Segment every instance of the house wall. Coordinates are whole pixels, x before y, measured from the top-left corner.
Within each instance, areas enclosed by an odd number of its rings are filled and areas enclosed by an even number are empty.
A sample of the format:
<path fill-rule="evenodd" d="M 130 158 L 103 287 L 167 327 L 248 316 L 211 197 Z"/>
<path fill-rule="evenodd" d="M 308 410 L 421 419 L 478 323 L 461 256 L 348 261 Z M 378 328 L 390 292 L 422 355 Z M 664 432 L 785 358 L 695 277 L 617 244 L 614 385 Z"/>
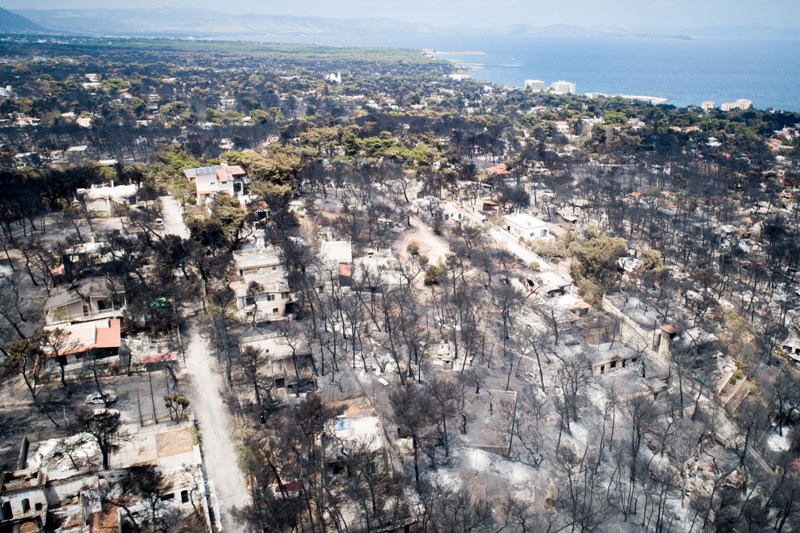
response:
<path fill-rule="evenodd" d="M 275 261 L 267 260 L 261 265 L 247 267 L 247 268 L 238 269 L 238 273 L 239 277 L 243 277 L 247 275 L 254 275 L 265 274 L 271 272 L 282 272 L 286 269 L 281 265 L 280 260 L 276 258 Z"/>
<path fill-rule="evenodd" d="M 223 182 L 219 182 L 217 179 L 216 174 L 213 175 L 205 175 L 197 176 L 195 181 L 197 194 L 197 204 L 201 205 L 207 198 L 212 197 L 219 192 L 225 192 L 234 197 L 234 191 L 233 180 Z"/>
<path fill-rule="evenodd" d="M 547 238 L 549 235 L 548 229 L 542 226 L 524 227 L 510 221 L 506 221 L 506 227 L 509 232 L 518 237 L 521 236 L 526 239 L 533 238 Z"/>
<path fill-rule="evenodd" d="M 34 516 L 46 511 L 48 507 L 47 499 L 45 491 L 43 487 L 37 487 L 26 490 L 17 491 L 7 494 L 0 495 L 0 521 Z M 6 503 L 10 504 L 11 516 L 6 516 L 9 505 Z"/>
<path fill-rule="evenodd" d="M 110 215 L 113 208 L 111 203 L 107 199 L 101 199 L 85 200 L 86 207 L 88 211 L 94 214 L 103 215 Z"/>
<path fill-rule="evenodd" d="M 82 318 L 95 318 L 106 315 L 108 313 L 113 314 L 114 310 L 119 310 L 120 306 L 114 305 L 112 297 L 102 297 L 100 298 L 90 297 L 88 301 L 78 301 L 65 306 L 51 309 L 47 314 L 47 324 L 69 321 L 78 321 Z"/>
<path fill-rule="evenodd" d="M 115 197 L 109 198 L 86 199 L 85 204 L 88 211 L 99 216 L 108 216 L 112 215 L 116 206 L 121 205 L 130 205 L 133 203 L 134 197 L 127 198 Z"/>
<path fill-rule="evenodd" d="M 636 360 L 629 358 L 612 357 L 604 360 L 596 361 L 592 363 L 592 375 L 595 376 L 606 375 L 632 366 L 638 364 L 638 359 Z"/>
<path fill-rule="evenodd" d="M 237 306 L 240 314 L 252 320 L 252 314 L 247 314 L 254 310 L 256 314 L 256 320 L 267 320 L 280 318 L 285 316 L 287 304 L 291 302 L 288 292 L 269 292 L 260 294 L 255 297 L 255 310 L 252 304 L 248 305 L 245 297 L 241 297 L 237 298 Z"/>

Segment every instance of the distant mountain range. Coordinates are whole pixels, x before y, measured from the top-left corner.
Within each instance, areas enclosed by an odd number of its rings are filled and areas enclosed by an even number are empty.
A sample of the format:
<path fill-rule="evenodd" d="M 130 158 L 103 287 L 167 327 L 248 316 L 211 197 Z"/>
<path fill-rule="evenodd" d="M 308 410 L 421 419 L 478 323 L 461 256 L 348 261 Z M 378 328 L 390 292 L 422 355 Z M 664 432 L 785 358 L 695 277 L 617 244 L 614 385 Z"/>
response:
<path fill-rule="evenodd" d="M 16 14 L 4 9 L 0 8 L 0 32 L 7 33 L 49 33 L 49 31 L 21 15 Z"/>
<path fill-rule="evenodd" d="M 800 39 L 800 30 L 757 26 L 723 26 L 677 30 L 662 28 L 636 30 L 614 27 L 583 27 L 571 25 L 555 25 L 538 27 L 522 24 L 498 27 L 475 28 L 439 27 L 424 23 L 412 23 L 379 18 L 341 19 L 253 14 L 238 15 L 199 9 L 159 8 L 155 9 L 76 9 L 16 10 L 16 14 L 0 9 L 0 32 L 17 32 L 68 33 L 111 36 L 141 36 L 190 37 L 200 39 L 234 39 L 244 37 L 252 39 L 278 40 L 283 36 L 357 36 L 396 35 L 451 36 L 498 35 L 564 37 L 642 37 L 687 39 L 696 37 L 701 38 Z"/>

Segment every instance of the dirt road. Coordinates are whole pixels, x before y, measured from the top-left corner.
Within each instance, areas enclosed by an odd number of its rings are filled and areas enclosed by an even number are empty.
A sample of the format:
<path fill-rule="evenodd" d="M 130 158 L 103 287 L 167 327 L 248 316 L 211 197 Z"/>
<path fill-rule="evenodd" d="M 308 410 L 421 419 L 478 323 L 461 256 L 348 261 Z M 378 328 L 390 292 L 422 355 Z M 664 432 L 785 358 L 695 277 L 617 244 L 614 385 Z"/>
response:
<path fill-rule="evenodd" d="M 416 242 L 419 246 L 419 253 L 428 257 L 431 264 L 437 264 L 444 260 L 449 251 L 449 245 L 443 237 L 435 234 L 431 228 L 424 222 L 416 217 L 411 217 L 410 221 L 413 229 L 408 230 L 400 241 L 394 245 L 395 251 L 398 255 L 407 255 L 407 246 L 412 242 Z"/>
<path fill-rule="evenodd" d="M 226 533 L 245 532 L 244 528 L 233 520 L 230 510 L 233 506 L 240 506 L 250 500 L 243 476 L 238 466 L 235 447 L 229 432 L 233 422 L 231 415 L 222 398 L 224 385 L 220 366 L 207 341 L 200 333 L 199 327 L 192 324 L 185 339 L 186 345 L 187 374 L 191 383 L 191 395 L 192 407 L 199 424 L 203 454 L 211 495 L 211 501 L 219 531 Z M 188 238 L 189 232 L 184 223 L 180 205 L 172 197 L 162 197 L 162 214 L 166 232 Z"/>
<path fill-rule="evenodd" d="M 234 522 L 230 512 L 231 506 L 240 506 L 250 500 L 243 476 L 238 467 L 235 447 L 229 433 L 232 421 L 228 408 L 222 401 L 223 382 L 219 365 L 209 348 L 208 342 L 201 336 L 198 328 L 194 326 L 189 330 L 187 349 L 187 369 L 191 382 L 191 395 L 192 407 L 199 424 L 201 435 L 203 455 L 212 495 L 212 504 L 222 532 L 244 532 L 243 528 Z"/>

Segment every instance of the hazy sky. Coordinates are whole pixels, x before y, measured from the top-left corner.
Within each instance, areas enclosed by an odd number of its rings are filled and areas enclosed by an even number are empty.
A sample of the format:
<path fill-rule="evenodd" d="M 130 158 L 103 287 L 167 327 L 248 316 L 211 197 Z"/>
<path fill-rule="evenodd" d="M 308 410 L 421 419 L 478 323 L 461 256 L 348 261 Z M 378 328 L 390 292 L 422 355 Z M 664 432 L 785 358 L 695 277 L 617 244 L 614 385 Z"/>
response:
<path fill-rule="evenodd" d="M 800 26 L 800 2 L 796 0 L 278 0 L 225 0 L 118 0 L 111 2 L 104 0 L 4 0 L 5 9 L 94 8 L 184 7 L 243 13 L 257 13 L 281 15 L 320 16 L 338 18 L 383 17 L 416 22 L 428 22 L 439 26 L 462 25 L 476 26 L 519 23 L 534 25 L 565 24 L 640 27 L 658 26 L 691 27 L 736 24 L 762 24 L 778 26 Z"/>

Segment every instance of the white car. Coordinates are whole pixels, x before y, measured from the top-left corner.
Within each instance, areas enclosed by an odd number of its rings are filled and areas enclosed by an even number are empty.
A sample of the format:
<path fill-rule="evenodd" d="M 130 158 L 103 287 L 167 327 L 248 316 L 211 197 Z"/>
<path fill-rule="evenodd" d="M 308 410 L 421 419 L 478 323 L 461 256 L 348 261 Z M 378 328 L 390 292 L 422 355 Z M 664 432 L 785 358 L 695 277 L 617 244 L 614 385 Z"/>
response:
<path fill-rule="evenodd" d="M 88 404 L 102 404 L 104 405 L 113 403 L 117 400 L 117 396 L 112 391 L 106 390 L 101 394 L 96 392 L 88 395 L 85 401 Z"/>

